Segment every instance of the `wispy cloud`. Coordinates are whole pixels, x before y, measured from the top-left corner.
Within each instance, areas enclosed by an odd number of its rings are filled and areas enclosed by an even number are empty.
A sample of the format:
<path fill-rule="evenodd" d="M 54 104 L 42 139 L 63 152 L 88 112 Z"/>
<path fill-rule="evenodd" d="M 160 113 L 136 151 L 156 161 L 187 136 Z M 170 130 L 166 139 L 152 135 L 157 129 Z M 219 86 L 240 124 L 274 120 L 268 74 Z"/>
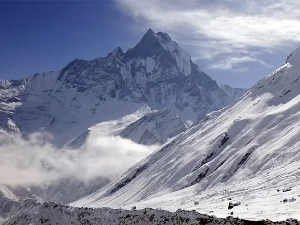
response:
<path fill-rule="evenodd" d="M 300 2 L 295 0 L 251 0 L 247 1 L 233 0 L 216 1 L 202 0 L 203 1 L 189 0 L 185 1 L 179 0 L 115 0 L 123 11 L 135 18 L 144 26 L 145 24 L 158 30 L 162 30 L 169 33 L 182 44 L 188 46 L 193 46 L 193 50 L 192 55 L 197 58 L 203 58 L 212 59 L 221 55 L 224 57 L 223 69 L 228 69 L 244 60 L 253 60 L 245 57 L 240 58 L 240 53 L 250 53 L 253 47 L 258 48 L 262 51 L 279 48 L 295 42 L 300 42 Z M 262 66 L 264 63 L 257 60 Z"/>
<path fill-rule="evenodd" d="M 242 64 L 251 63 L 251 62 L 258 63 L 264 66 L 269 67 L 273 67 L 262 60 L 257 59 L 249 56 L 244 56 L 242 57 L 230 57 L 217 63 L 210 66 L 211 69 L 224 70 L 231 70 L 237 72 L 244 72 L 248 71 L 248 68 L 242 65 L 243 66 L 239 66 Z"/>

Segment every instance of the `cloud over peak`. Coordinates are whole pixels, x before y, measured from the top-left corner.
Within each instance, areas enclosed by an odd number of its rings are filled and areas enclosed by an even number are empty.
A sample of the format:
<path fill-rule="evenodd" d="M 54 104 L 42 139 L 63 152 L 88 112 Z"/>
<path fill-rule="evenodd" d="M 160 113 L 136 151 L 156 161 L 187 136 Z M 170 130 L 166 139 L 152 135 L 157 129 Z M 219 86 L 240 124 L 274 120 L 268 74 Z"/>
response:
<path fill-rule="evenodd" d="M 166 0 L 162 1 L 158 0 L 115 0 L 121 8 L 140 23 L 147 24 L 155 29 L 162 30 L 169 33 L 178 40 L 181 44 L 195 48 L 193 56 L 197 58 L 201 58 L 212 59 L 221 56 L 219 63 L 223 61 L 229 61 L 228 58 L 235 57 L 230 61 L 245 61 L 247 58 L 242 53 L 251 53 L 251 48 L 259 48 L 259 52 L 268 49 L 281 48 L 296 42 L 300 42 L 300 2 L 293 0 L 254 0 L 244 1 L 236 0 L 214 1 L 204 0 L 200 1 L 192 0 L 185 1 L 177 0 Z M 262 66 L 269 66 L 259 59 L 255 61 Z M 234 68 L 229 65 L 223 69 L 229 69 Z"/>

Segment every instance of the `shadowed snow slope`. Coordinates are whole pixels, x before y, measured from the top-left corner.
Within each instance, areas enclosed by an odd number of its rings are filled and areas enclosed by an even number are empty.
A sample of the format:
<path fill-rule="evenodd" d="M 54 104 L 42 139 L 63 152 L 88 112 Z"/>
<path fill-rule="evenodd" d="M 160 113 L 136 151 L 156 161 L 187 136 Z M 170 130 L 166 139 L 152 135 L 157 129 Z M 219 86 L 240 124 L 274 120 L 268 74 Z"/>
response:
<path fill-rule="evenodd" d="M 118 134 L 122 137 L 130 139 L 137 143 L 147 145 L 159 144 L 163 144 L 169 139 L 177 135 L 186 130 L 186 126 L 182 120 L 174 113 L 167 109 L 162 109 L 164 110 L 149 113 L 144 116 L 140 119 L 134 122 L 129 125 Z"/>
<path fill-rule="evenodd" d="M 228 203 L 228 197 L 241 201 L 243 205 L 234 207 L 234 215 L 246 218 L 261 218 L 284 219 L 291 217 L 300 218 L 299 212 L 295 207 L 295 202 L 292 198 L 297 198 L 300 190 L 299 180 L 300 164 L 300 141 L 299 137 L 300 131 L 300 50 L 296 49 L 288 59 L 287 63 L 265 78 L 261 80 L 253 87 L 235 104 L 224 109 L 210 114 L 198 124 L 189 129 L 131 168 L 118 180 L 87 197 L 73 204 L 79 206 L 111 206 L 115 207 L 135 205 L 142 206 L 160 207 L 171 210 L 178 208 L 196 209 L 205 212 L 213 211 L 217 216 L 226 216 L 231 211 L 227 209 Z M 291 191 L 282 191 L 286 189 L 291 187 Z M 193 204 L 196 199 L 200 204 Z"/>

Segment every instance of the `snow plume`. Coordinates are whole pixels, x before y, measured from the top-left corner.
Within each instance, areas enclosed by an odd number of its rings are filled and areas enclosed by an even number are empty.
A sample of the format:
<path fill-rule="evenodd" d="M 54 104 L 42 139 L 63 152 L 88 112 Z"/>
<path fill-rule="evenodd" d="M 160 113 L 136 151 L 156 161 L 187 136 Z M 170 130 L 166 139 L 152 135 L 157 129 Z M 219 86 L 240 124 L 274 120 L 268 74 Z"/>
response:
<path fill-rule="evenodd" d="M 51 145 L 49 141 L 52 137 L 46 133 L 35 133 L 25 139 L 17 135 L 10 137 L 9 144 L 4 144 L 0 146 L 0 184 L 12 186 L 33 185 L 38 185 L 66 178 L 73 178 L 85 182 L 100 177 L 108 178 L 114 180 L 124 172 L 131 166 L 155 150 L 158 146 L 145 146 L 137 144 L 129 140 L 114 136 L 96 137 L 88 139 L 84 149 L 57 149 Z"/>

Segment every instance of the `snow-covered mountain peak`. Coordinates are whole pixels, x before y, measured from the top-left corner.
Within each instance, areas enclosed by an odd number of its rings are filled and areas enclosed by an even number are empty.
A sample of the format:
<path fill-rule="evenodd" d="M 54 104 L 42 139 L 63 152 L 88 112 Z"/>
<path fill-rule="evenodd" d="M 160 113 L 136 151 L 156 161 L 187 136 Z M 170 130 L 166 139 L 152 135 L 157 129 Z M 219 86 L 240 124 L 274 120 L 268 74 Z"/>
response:
<path fill-rule="evenodd" d="M 157 56 L 164 55 L 162 54 L 166 52 L 164 50 L 158 41 L 154 33 L 150 28 L 144 35 L 141 40 L 137 45 L 132 48 L 128 49 L 126 53 L 128 57 L 135 57 L 144 58 L 151 57 L 156 55 Z"/>
<path fill-rule="evenodd" d="M 178 42 L 173 41 L 168 34 L 160 32 L 159 32 L 155 34 L 155 35 L 159 41 L 163 48 L 170 52 L 173 57 L 174 58 L 175 58 L 177 64 L 183 74 L 187 76 L 188 75 L 191 73 L 190 64 L 191 66 L 191 56 L 176 43 Z"/>
<path fill-rule="evenodd" d="M 108 54 L 108 58 L 109 56 L 114 57 L 119 57 L 124 55 L 124 53 L 121 47 L 117 47 L 114 51 Z"/>
<path fill-rule="evenodd" d="M 151 29 L 153 28 L 149 28 L 144 35 L 144 36 L 148 35 L 152 35 L 156 33 Z"/>
<path fill-rule="evenodd" d="M 127 57 L 133 57 L 131 56 L 138 57 L 143 58 L 143 59 L 151 57 L 159 57 L 165 62 L 170 64 L 175 60 L 180 72 L 187 76 L 191 74 L 191 56 L 184 50 L 174 41 L 170 37 L 168 34 L 160 32 L 156 33 L 150 28 L 145 34 L 139 43 L 134 47 L 126 52 Z"/>

